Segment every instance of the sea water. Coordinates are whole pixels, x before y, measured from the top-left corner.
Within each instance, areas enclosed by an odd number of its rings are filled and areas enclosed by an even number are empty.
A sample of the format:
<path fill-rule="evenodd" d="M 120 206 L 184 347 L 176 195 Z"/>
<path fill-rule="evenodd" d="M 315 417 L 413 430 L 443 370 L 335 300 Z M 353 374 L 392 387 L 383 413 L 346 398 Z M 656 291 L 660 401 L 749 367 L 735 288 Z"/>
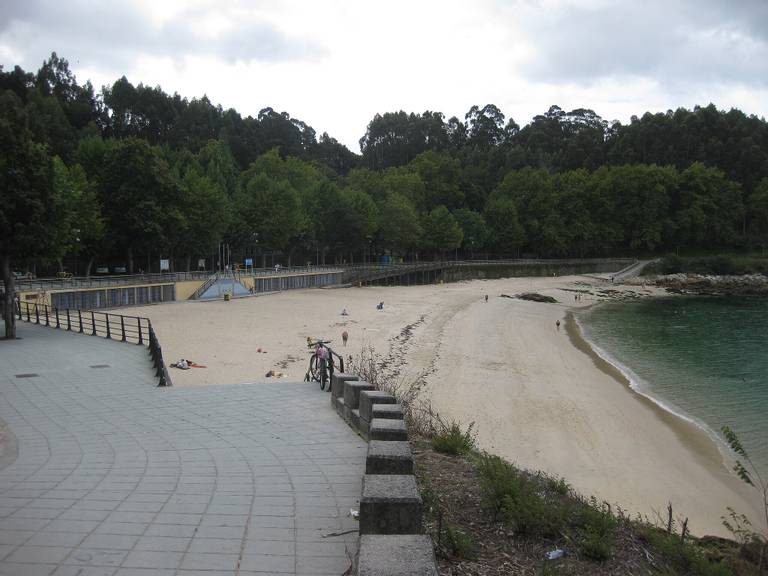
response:
<path fill-rule="evenodd" d="M 761 474 L 768 473 L 768 299 L 696 297 L 666 297 L 626 302 L 605 303 L 591 308 L 576 316 L 585 336 L 598 351 L 627 375 L 636 390 L 650 397 L 663 407 L 694 422 L 713 435 L 726 424 L 736 431 Z"/>

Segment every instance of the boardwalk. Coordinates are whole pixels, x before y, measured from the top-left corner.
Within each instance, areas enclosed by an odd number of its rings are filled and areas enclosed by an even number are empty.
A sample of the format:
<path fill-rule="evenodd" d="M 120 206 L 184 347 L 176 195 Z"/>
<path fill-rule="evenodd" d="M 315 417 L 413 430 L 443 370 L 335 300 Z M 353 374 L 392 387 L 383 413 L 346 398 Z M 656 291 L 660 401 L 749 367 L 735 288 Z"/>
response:
<path fill-rule="evenodd" d="M 269 574 L 342 574 L 347 567 L 358 535 L 354 532 L 357 523 L 349 517 L 350 508 L 357 508 L 364 463 L 364 443 L 331 411 L 327 394 L 310 385 L 294 383 L 249 384 L 190 388 L 156 388 L 145 348 L 21 323 L 18 327 L 21 340 L 0 343 L 0 417 L 7 425 L 0 464 L 0 575 L 111 576 L 223 576 Z"/>

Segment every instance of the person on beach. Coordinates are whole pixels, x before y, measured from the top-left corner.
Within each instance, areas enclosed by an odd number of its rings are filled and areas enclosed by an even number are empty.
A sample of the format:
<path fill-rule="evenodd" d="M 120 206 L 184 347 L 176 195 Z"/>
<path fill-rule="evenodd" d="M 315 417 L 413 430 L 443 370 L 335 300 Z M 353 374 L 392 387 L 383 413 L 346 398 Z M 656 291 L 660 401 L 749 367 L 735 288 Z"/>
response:
<path fill-rule="evenodd" d="M 485 297 L 485 301 L 487 304 L 488 300 L 488 296 L 486 293 Z"/>
<path fill-rule="evenodd" d="M 348 316 L 348 312 L 347 312 L 346 308 L 344 308 L 341 313 L 342 316 Z"/>
<path fill-rule="evenodd" d="M 560 320 L 558 320 L 560 319 L 556 320 L 556 327 L 559 332 L 560 324 Z"/>
<path fill-rule="evenodd" d="M 342 332 L 342 336 L 343 346 L 346 347 L 347 345 L 348 337 L 348 333 L 346 330 Z"/>

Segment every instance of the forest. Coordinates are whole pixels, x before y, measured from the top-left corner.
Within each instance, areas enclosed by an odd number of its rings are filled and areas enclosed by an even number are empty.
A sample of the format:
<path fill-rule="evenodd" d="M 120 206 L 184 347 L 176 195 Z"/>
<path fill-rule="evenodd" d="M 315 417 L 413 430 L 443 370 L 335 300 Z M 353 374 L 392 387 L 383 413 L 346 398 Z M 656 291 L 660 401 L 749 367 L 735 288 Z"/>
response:
<path fill-rule="evenodd" d="M 372 117 L 354 153 L 325 132 L 319 136 L 308 123 L 266 106 L 253 118 L 212 103 L 206 96 L 190 99 L 122 78 L 96 92 L 90 81 L 79 85 L 66 60 L 53 53 L 36 73 L 0 68 L 0 250 L 5 278 L 13 269 L 50 273 L 64 269 L 80 275 L 93 274 L 97 266 L 125 266 L 128 272 L 158 270 L 159 258 L 170 259 L 174 270 L 196 268 L 201 257 L 211 269 L 220 243 L 229 245 L 235 262 L 252 257 L 256 265 L 361 262 L 388 256 L 407 260 L 440 258 L 581 257 L 763 249 L 768 243 L 768 127 L 764 119 L 710 105 L 632 117 L 630 123 L 608 122 L 588 108 L 567 112 L 554 105 L 522 127 L 493 104 L 471 107 L 463 119 L 436 112 L 383 112 Z"/>

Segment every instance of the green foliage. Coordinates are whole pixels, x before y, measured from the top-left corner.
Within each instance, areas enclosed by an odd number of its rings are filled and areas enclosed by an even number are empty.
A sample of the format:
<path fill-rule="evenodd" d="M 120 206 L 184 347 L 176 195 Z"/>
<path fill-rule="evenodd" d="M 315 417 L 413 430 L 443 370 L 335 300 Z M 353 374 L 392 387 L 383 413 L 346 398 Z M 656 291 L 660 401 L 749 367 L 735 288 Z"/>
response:
<path fill-rule="evenodd" d="M 65 60 L 53 53 L 36 73 L 0 70 L 0 88 L 5 102 L 12 98 L 24 128 L 17 133 L 63 164 L 57 168 L 57 215 L 64 211 L 55 251 L 21 249 L 25 258 L 72 258 L 75 253 L 112 259 L 121 253 L 206 255 L 212 245 L 225 241 L 235 248 L 237 260 L 248 250 L 306 256 L 320 252 L 338 260 L 385 252 L 406 257 L 457 249 L 472 258 L 486 249 L 491 257 L 534 255 L 545 257 L 737 250 L 768 246 L 768 122 L 735 110 L 719 111 L 713 105 L 645 115 L 626 125 L 608 123 L 591 109 L 564 110 L 554 105 L 522 128 L 492 103 L 472 106 L 461 120 L 436 111 L 376 113 L 360 142 L 362 156 L 357 156 L 326 133 L 318 139 L 313 127 L 285 112 L 266 107 L 255 117 L 243 117 L 234 109 L 225 110 L 205 97 L 189 99 L 121 77 L 97 95 L 89 82 L 80 86 Z M 713 259 L 699 264 L 708 274 L 768 270 L 768 265 L 745 264 L 737 259 Z M 76 196 L 90 197 L 98 191 L 91 213 L 69 202 Z M 74 230 L 93 229 L 89 242 L 72 242 Z M 206 230 L 200 206 L 210 204 L 210 225 Z M 36 245 L 51 244 L 40 235 Z M 84 217 L 90 224 L 73 225 Z M 73 172 L 79 163 L 84 175 Z"/>
<path fill-rule="evenodd" d="M 471 537 L 463 531 L 449 524 L 444 526 L 440 538 L 440 543 L 448 552 L 452 556 L 463 559 L 471 559 L 475 558 L 475 546 Z"/>
<path fill-rule="evenodd" d="M 652 548 L 664 563 L 666 570 L 666 574 L 672 575 L 723 576 L 729 576 L 733 574 L 731 568 L 724 562 L 713 562 L 708 558 L 705 550 L 701 547 L 692 545 L 683 540 L 676 534 L 670 534 L 654 527 L 647 527 L 641 530 L 641 536 Z"/>
<path fill-rule="evenodd" d="M 459 423 L 454 421 L 449 424 L 444 425 L 436 433 L 432 440 L 432 445 L 435 450 L 442 453 L 453 455 L 460 455 L 469 453 L 476 448 L 476 433 L 473 432 L 474 422 L 469 424 L 464 431 Z"/>
<path fill-rule="evenodd" d="M 426 249 L 431 250 L 437 253 L 442 253 L 456 249 L 460 246 L 463 238 L 463 231 L 452 215 L 445 206 L 438 206 L 425 216 L 422 227 L 423 233 L 423 240 L 422 244 Z"/>

